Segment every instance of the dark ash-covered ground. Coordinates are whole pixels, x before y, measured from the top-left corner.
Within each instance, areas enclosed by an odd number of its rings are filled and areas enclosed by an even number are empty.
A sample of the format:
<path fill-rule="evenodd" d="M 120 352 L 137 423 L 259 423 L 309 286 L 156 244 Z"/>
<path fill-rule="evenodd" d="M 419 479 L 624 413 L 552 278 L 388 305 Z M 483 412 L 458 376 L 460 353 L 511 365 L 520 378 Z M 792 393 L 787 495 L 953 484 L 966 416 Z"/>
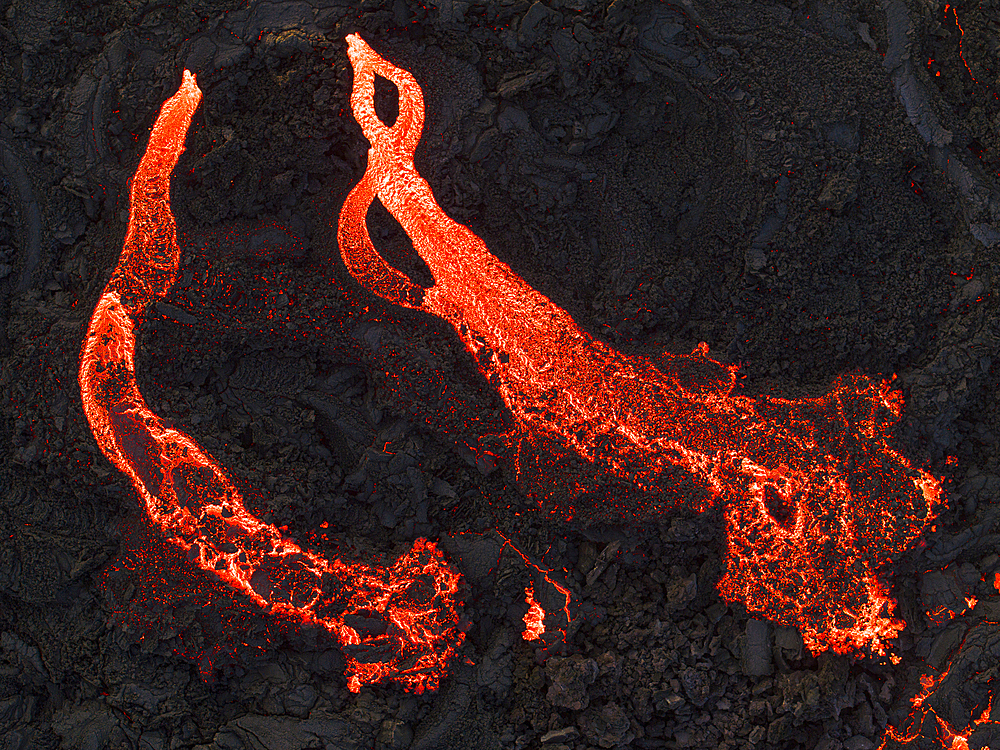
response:
<path fill-rule="evenodd" d="M 345 0 L 86 4 L 44 0 L 0 1 L 0 540 L 0 732 L 5 748 L 329 748 L 550 748 L 874 748 L 888 723 L 903 725 L 922 674 L 955 666 L 930 703 L 959 729 L 988 705 L 1000 646 L 997 515 L 997 352 L 1000 334 L 994 276 L 1000 215 L 994 182 L 1000 161 L 1000 7 L 997 3 L 877 2 L 562 0 L 535 2 Z M 363 172 L 366 145 L 347 105 L 351 79 L 343 39 L 355 31 L 422 83 L 428 117 L 416 162 L 444 209 L 589 331 L 628 352 L 688 352 L 704 340 L 719 360 L 740 363 L 747 394 L 819 395 L 844 371 L 897 376 L 907 404 L 898 432 L 902 452 L 946 478 L 949 505 L 926 545 L 897 562 L 893 589 L 908 626 L 898 643 L 899 665 L 803 652 L 798 632 L 770 627 L 718 599 L 720 519 L 676 514 L 644 528 L 580 528 L 532 507 L 513 488 L 508 469 L 474 450 L 509 427 L 501 405 L 444 325 L 379 305 L 339 269 L 333 224 L 342 199 Z M 193 69 L 205 94 L 172 185 L 183 256 L 181 280 L 146 320 L 137 356 L 143 393 L 154 410 L 191 433 L 241 483 L 253 512 L 322 551 L 391 558 L 418 536 L 438 539 L 466 575 L 467 656 L 437 694 L 408 695 L 391 686 L 347 692 L 341 656 L 324 634 L 272 620 L 185 566 L 179 555 L 147 532 L 133 491 L 98 451 L 81 411 L 76 360 L 91 309 L 120 251 L 127 215 L 127 189 L 159 105 L 176 90 L 183 67 Z M 546 652 L 520 638 L 529 570 L 496 529 L 572 587 L 576 610 L 565 645 Z M 374 209 L 368 221 L 377 245 L 413 274 L 398 225 Z M 973 595 L 976 608 L 935 625 L 924 611 L 962 611 Z M 534 581 L 551 610 L 559 597 Z M 995 743 L 984 727 L 970 745 Z"/>

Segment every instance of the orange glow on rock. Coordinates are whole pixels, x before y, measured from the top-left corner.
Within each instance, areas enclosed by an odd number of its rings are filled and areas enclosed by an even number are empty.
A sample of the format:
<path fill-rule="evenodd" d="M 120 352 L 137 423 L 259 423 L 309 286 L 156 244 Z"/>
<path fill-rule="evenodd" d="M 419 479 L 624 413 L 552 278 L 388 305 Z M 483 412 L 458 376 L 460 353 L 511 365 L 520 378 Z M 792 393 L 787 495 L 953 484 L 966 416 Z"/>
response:
<path fill-rule="evenodd" d="M 928 674 L 920 675 L 921 691 L 911 701 L 913 708 L 909 718 L 909 731 L 901 731 L 894 727 L 888 726 L 878 750 L 886 750 L 891 747 L 903 747 L 912 745 L 921 739 L 936 735 L 937 746 L 945 750 L 970 750 L 969 740 L 976 728 L 982 725 L 999 723 L 990 719 L 992 711 L 992 695 L 987 704 L 978 716 L 972 717 L 968 725 L 959 731 L 927 704 L 936 689 L 948 674 L 950 666 L 936 678 Z M 925 730 L 924 726 L 929 716 L 936 721 Z M 920 747 L 930 746 L 921 743 Z"/>
<path fill-rule="evenodd" d="M 297 621 L 317 623 L 338 638 L 345 652 L 349 690 L 357 692 L 363 684 L 392 680 L 415 692 L 436 688 L 464 638 L 456 608 L 459 576 L 432 542 L 418 538 L 411 550 L 387 568 L 326 558 L 305 549 L 247 511 L 240 494 L 223 470 L 191 437 L 171 427 L 149 409 L 138 388 L 135 375 L 135 332 L 148 305 L 166 293 L 176 279 L 180 254 L 169 196 L 170 178 L 201 95 L 194 76 L 185 70 L 180 90 L 163 105 L 132 183 L 128 229 L 120 259 L 95 307 L 82 349 L 79 377 L 84 412 L 102 452 L 133 484 L 155 528 L 187 552 L 187 558 L 203 570 L 212 573 L 271 613 Z"/>
<path fill-rule="evenodd" d="M 663 355 L 657 362 L 624 354 L 582 331 L 569 314 L 530 286 L 490 252 L 482 240 L 443 212 L 412 161 L 424 120 L 422 90 L 411 74 L 381 58 L 358 35 L 349 35 L 348 54 L 355 74 L 350 106 L 370 145 L 366 171 L 345 201 L 339 216 L 338 241 L 347 270 L 368 290 L 393 303 L 435 315 L 451 325 L 487 381 L 498 391 L 517 425 L 510 444 L 515 470 L 525 492 L 546 501 L 570 518 L 578 513 L 572 503 L 592 489 L 568 471 L 570 464 L 583 464 L 635 491 L 643 500 L 637 510 L 608 501 L 591 514 L 618 519 L 646 520 L 683 505 L 698 511 L 720 505 L 727 525 L 726 571 L 718 586 L 722 596 L 780 624 L 799 628 L 811 652 L 869 649 L 880 654 L 905 624 L 891 615 L 895 605 L 882 578 L 884 568 L 923 535 L 941 501 L 940 483 L 889 446 L 889 431 L 902 412 L 901 394 L 860 374 L 841 376 L 826 396 L 796 400 L 735 394 L 736 367 L 711 360 L 705 343 L 690 355 Z M 366 213 L 376 196 L 400 224 L 435 278 L 426 290 L 386 263 L 373 246 L 366 227 Z M 374 76 L 392 80 L 400 94 L 396 124 L 389 128 L 375 115 Z M 549 461 L 531 459 L 532 452 L 550 455 Z"/>
<path fill-rule="evenodd" d="M 545 631 L 544 620 L 546 613 L 539 603 L 534 598 L 534 592 L 533 585 L 529 584 L 525 590 L 526 598 L 526 602 L 529 607 L 528 612 L 524 615 L 523 620 L 525 624 L 525 628 L 522 636 L 525 641 L 538 640 Z"/>
<path fill-rule="evenodd" d="M 553 587 L 563 598 L 562 614 L 564 618 L 555 626 L 550 618 L 550 633 L 554 636 L 557 632 L 562 643 L 566 643 L 568 628 L 573 619 L 571 612 L 572 594 L 569 588 L 561 583 L 553 577 L 554 570 L 544 568 L 537 564 L 509 538 L 501 533 L 496 533 L 505 541 L 501 548 L 501 555 L 504 548 L 509 548 L 521 557 L 526 567 L 530 568 L 537 572 L 545 583 Z M 546 631 L 545 619 L 549 614 L 535 598 L 534 584 L 529 583 L 525 590 L 529 609 L 523 619 L 525 623 L 524 640 L 540 640 Z"/>

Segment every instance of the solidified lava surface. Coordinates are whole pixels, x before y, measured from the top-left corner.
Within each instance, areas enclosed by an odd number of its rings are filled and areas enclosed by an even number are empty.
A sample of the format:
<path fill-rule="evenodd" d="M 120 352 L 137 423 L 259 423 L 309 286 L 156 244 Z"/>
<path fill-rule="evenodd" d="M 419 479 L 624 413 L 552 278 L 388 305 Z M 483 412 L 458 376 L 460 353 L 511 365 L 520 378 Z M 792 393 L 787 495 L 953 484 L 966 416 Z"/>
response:
<path fill-rule="evenodd" d="M 996 642 L 1000 636 L 996 362 L 1000 339 L 994 284 L 998 121 L 996 4 L 930 4 L 897 0 L 846 2 L 375 2 L 371 3 L 0 3 L 0 404 L 0 706 L 0 734 L 14 747 L 669 748 L 991 747 Z M 719 597 L 727 568 L 724 506 L 693 513 L 706 489 L 677 475 L 678 508 L 626 521 L 580 513 L 610 495 L 628 509 L 648 499 L 631 479 L 596 471 L 566 440 L 523 441 L 509 406 L 448 323 L 385 302 L 357 283 L 338 259 L 337 214 L 365 171 L 369 145 L 351 112 L 350 32 L 421 82 L 427 119 L 413 161 L 444 213 L 476 234 L 500 261 L 609 349 L 664 370 L 681 367 L 685 387 L 709 394 L 737 367 L 733 393 L 758 403 L 823 399 L 847 382 L 877 399 L 884 379 L 904 402 L 899 417 L 885 410 L 886 447 L 943 480 L 946 504 L 924 535 L 877 567 L 904 628 L 884 659 L 810 652 L 800 630 Z M 248 514 L 317 556 L 389 567 L 419 539 L 433 539 L 461 576 L 463 650 L 438 690 L 413 695 L 390 683 L 349 691 L 349 659 L 383 664 L 392 654 L 343 649 L 323 626 L 277 618 L 150 531 L 134 489 L 101 453 L 89 430 L 76 385 L 81 341 L 125 242 L 131 186 L 157 113 L 190 69 L 204 94 L 170 184 L 180 254 L 175 285 L 151 303 L 135 333 L 137 390 L 167 429 L 182 430 L 224 469 Z M 403 229 L 376 199 L 364 222 L 382 258 L 427 290 L 434 276 Z M 374 80 L 375 112 L 388 125 L 401 115 L 394 84 Z M 373 643 L 385 635 L 382 617 L 359 612 L 348 625 Z M 565 487 L 526 482 L 555 455 Z M 787 503 L 765 491 L 762 502 L 775 522 L 790 521 Z M 688 357 L 706 341 L 712 362 Z"/>

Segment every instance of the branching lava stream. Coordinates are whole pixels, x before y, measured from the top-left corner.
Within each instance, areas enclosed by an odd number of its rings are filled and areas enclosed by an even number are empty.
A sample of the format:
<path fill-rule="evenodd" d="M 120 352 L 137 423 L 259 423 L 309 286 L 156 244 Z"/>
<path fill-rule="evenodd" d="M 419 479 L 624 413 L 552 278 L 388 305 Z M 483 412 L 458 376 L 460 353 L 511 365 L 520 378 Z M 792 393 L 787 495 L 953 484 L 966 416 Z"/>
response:
<path fill-rule="evenodd" d="M 736 368 L 710 360 L 706 344 L 688 356 L 665 355 L 660 363 L 619 352 L 580 329 L 568 313 L 531 287 L 491 253 L 479 237 L 444 214 L 412 162 L 424 119 L 422 91 L 412 75 L 381 58 L 358 35 L 349 35 L 348 53 L 355 73 L 350 106 L 370 145 L 366 172 L 343 204 L 337 232 L 347 270 L 366 288 L 393 303 L 430 313 L 450 323 L 488 382 L 499 392 L 516 423 L 516 440 L 565 446 L 571 454 L 638 489 L 647 504 L 636 511 L 617 507 L 610 497 L 603 509 L 611 516 L 653 519 L 682 503 L 699 512 L 720 504 L 727 524 L 726 572 L 718 586 L 722 596 L 783 625 L 798 627 L 812 652 L 868 650 L 881 654 L 905 623 L 891 616 L 894 605 L 880 570 L 910 546 L 928 527 L 941 500 L 940 483 L 888 445 L 889 429 L 899 418 L 903 399 L 887 382 L 875 382 L 862 375 L 842 375 L 824 397 L 797 400 L 736 395 Z M 372 245 L 366 226 L 366 213 L 376 195 L 404 229 L 435 279 L 425 290 L 385 262 Z M 566 517 L 577 512 L 564 498 L 578 498 L 587 488 L 570 486 L 554 461 L 535 478 L 518 469 L 527 490 L 561 506 Z M 374 75 L 393 81 L 399 91 L 399 114 L 392 128 L 380 122 L 374 107 Z"/>
<path fill-rule="evenodd" d="M 887 644 L 902 628 L 884 579 L 886 565 L 910 547 L 928 527 L 941 500 L 940 483 L 889 445 L 890 429 L 900 417 L 903 399 L 885 383 L 857 374 L 840 376 L 825 396 L 796 400 L 736 394 L 736 368 L 712 360 L 704 343 L 690 355 L 664 355 L 656 361 L 623 353 L 585 333 L 568 314 L 498 260 L 472 231 L 446 217 L 412 163 L 424 115 L 421 89 L 412 75 L 382 59 L 355 34 L 346 37 L 354 76 L 351 108 L 371 146 L 365 173 L 344 202 L 338 224 L 339 249 L 350 273 L 368 290 L 396 304 L 427 312 L 449 323 L 514 418 L 509 448 L 523 489 L 571 519 L 590 488 L 566 471 L 557 454 L 539 461 L 550 446 L 633 489 L 643 501 L 635 508 L 613 496 L 601 498 L 595 514 L 620 521 L 656 520 L 672 508 L 721 509 L 726 531 L 725 573 L 718 585 L 722 596 L 782 625 L 799 628 L 809 649 L 885 653 Z M 231 479 L 195 441 L 150 411 L 135 380 L 135 332 L 148 306 L 174 285 L 180 256 L 169 200 L 170 177 L 202 93 L 187 70 L 178 93 L 163 105 L 132 184 L 128 231 L 119 261 L 96 305 L 83 346 L 79 378 L 85 414 L 102 451 L 135 487 L 153 524 L 194 562 L 274 614 L 323 626 L 340 641 L 348 661 L 348 688 L 390 679 L 416 691 L 436 688 L 463 641 L 457 609 L 458 573 L 430 541 L 420 539 L 389 568 L 325 558 L 304 548 L 249 513 Z M 426 290 L 387 264 L 371 244 L 365 216 L 376 196 L 400 223 L 435 279 Z M 399 116 L 390 128 L 374 113 L 374 75 L 391 80 L 399 90 Z M 544 612 L 527 591 L 526 637 L 539 637 Z"/>
<path fill-rule="evenodd" d="M 187 550 L 188 559 L 277 615 L 320 624 L 340 640 L 347 660 L 348 687 L 357 693 L 361 685 L 391 679 L 416 692 L 436 687 L 464 638 L 455 607 L 459 573 L 447 564 L 433 542 L 421 539 L 389 568 L 324 558 L 304 549 L 246 511 L 239 493 L 219 465 L 189 436 L 169 426 L 149 409 L 135 380 L 135 331 L 148 305 L 166 293 L 176 279 L 180 255 L 169 199 L 170 175 L 182 151 L 187 130 L 202 96 L 193 75 L 185 70 L 181 89 L 163 105 L 132 183 L 128 230 L 119 262 L 96 305 L 83 346 L 79 376 L 84 412 L 103 453 L 131 480 L 151 519 L 163 535 Z"/>

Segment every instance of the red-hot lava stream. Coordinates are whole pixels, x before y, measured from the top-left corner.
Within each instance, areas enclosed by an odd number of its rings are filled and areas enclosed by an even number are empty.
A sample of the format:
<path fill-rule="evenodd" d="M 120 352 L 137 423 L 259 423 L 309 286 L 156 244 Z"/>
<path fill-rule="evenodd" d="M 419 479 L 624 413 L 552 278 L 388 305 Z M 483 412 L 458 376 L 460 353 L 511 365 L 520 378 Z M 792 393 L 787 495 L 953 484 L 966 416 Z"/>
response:
<path fill-rule="evenodd" d="M 459 575 L 430 541 L 420 539 L 389 568 L 325 558 L 304 549 L 246 511 L 239 493 L 219 465 L 189 436 L 173 428 L 149 409 L 137 387 L 135 375 L 135 332 L 149 303 L 164 295 L 176 280 L 180 255 L 169 199 L 170 175 L 179 158 L 190 122 L 202 96 L 193 75 L 185 70 L 180 90 L 163 105 L 132 183 L 128 229 L 120 259 L 94 310 L 83 346 L 79 376 L 84 412 L 103 453 L 131 480 L 151 520 L 166 537 L 188 551 L 188 558 L 274 614 L 323 626 L 339 640 L 345 651 L 349 688 L 390 679 L 418 692 L 436 687 L 464 638 L 455 604 Z"/>
<path fill-rule="evenodd" d="M 339 217 L 338 240 L 347 269 L 367 289 L 396 304 L 422 310 L 448 321 L 513 415 L 519 433 L 534 441 L 567 446 L 576 456 L 641 490 L 648 505 L 638 517 L 652 518 L 684 502 L 699 511 L 721 503 L 727 532 L 726 572 L 718 586 L 722 596 L 783 625 L 798 627 L 812 652 L 864 650 L 885 654 L 885 641 L 896 636 L 905 623 L 891 616 L 895 604 L 879 571 L 911 545 L 930 524 L 942 496 L 939 482 L 888 445 L 889 428 L 901 416 L 902 398 L 885 382 L 877 383 L 861 375 L 841 376 L 825 397 L 793 400 L 735 395 L 735 368 L 710 360 L 705 344 L 689 356 L 666 356 L 660 367 L 644 357 L 625 355 L 581 330 L 568 313 L 531 287 L 495 256 L 472 231 L 450 219 L 438 206 L 428 184 L 412 163 L 424 121 L 422 90 L 412 75 L 381 58 L 358 35 L 349 35 L 348 53 L 354 72 L 351 108 L 370 145 L 366 172 L 345 201 Z M 376 195 L 404 229 L 434 277 L 434 284 L 425 290 L 386 263 L 374 248 L 366 228 L 367 212 Z M 389 79 L 398 89 L 399 115 L 390 128 L 374 112 L 374 75 Z M 717 375 L 693 386 L 683 372 L 700 369 Z M 693 500 L 682 499 L 693 481 L 699 489 Z M 564 483 L 553 468 L 552 485 Z M 549 496 L 573 494 L 562 487 Z"/>

